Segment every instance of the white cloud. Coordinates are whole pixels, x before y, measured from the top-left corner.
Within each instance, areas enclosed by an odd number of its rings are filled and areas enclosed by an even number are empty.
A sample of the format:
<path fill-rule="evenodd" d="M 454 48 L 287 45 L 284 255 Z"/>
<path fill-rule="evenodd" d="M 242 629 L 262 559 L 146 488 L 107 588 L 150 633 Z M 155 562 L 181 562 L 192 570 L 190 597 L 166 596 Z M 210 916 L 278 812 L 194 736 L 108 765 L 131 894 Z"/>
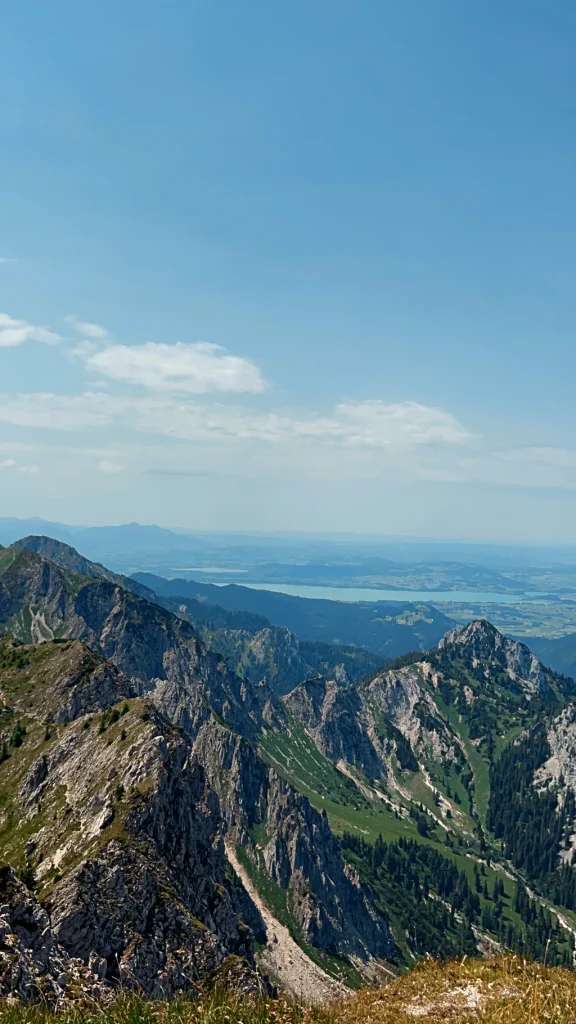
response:
<path fill-rule="evenodd" d="M 71 325 L 77 333 L 83 337 L 92 341 L 101 341 L 108 338 L 109 334 L 106 328 L 99 324 L 94 322 L 81 319 L 74 315 L 68 315 L 64 320 Z"/>
<path fill-rule="evenodd" d="M 401 450 L 430 446 L 461 445 L 471 436 L 449 412 L 417 403 L 358 402 L 341 404 L 328 416 L 309 415 L 296 417 L 273 412 L 258 413 L 219 404 L 169 400 L 163 397 L 116 396 L 100 392 L 88 392 L 76 396 L 41 393 L 0 396 L 0 422 L 16 426 L 69 431 L 110 426 L 127 431 L 190 441 L 215 442 L 253 441 L 274 444 L 317 443 L 323 445 L 380 450 Z"/>
<path fill-rule="evenodd" d="M 0 396 L 0 422 L 14 426 L 69 431 L 102 427 L 114 421 L 121 413 L 122 404 L 117 406 L 111 404 L 107 395 L 87 393 L 79 395 L 58 395 L 50 393 L 33 393 L 31 394 L 5 394 Z"/>
<path fill-rule="evenodd" d="M 109 345 L 99 350 L 85 354 L 85 362 L 88 369 L 112 380 L 143 386 L 149 390 L 188 394 L 223 393 L 259 393 L 265 389 L 265 382 L 258 367 L 250 361 L 241 357 L 231 355 L 219 346 L 203 342 L 167 344 L 150 342 L 142 345 Z"/>
<path fill-rule="evenodd" d="M 481 446 L 471 447 L 453 453 L 449 460 L 441 460 L 436 464 L 429 464 L 423 469 L 422 478 L 446 482 L 470 483 L 542 489 L 576 490 L 576 449 L 551 446 L 529 446 L 512 449 L 486 449 Z"/>
<path fill-rule="evenodd" d="M 0 348 L 5 347 L 10 348 L 17 347 L 27 342 L 38 342 L 48 344 L 56 344 L 63 339 L 55 332 L 42 326 L 32 324 L 26 321 L 16 319 L 4 313 L 0 313 Z"/>
<path fill-rule="evenodd" d="M 411 401 L 388 403 L 377 400 L 343 403 L 337 406 L 336 413 L 344 428 L 350 442 L 377 447 L 386 445 L 461 444 L 472 437 L 452 414 L 442 409 Z"/>
<path fill-rule="evenodd" d="M 107 475 L 116 475 L 121 474 L 124 470 L 124 466 L 109 459 L 102 459 L 97 462 L 97 467 L 100 472 Z"/>
<path fill-rule="evenodd" d="M 13 470 L 20 473 L 29 475 L 30 474 L 35 474 L 39 472 L 39 467 L 34 464 L 21 464 L 11 457 L 7 459 L 0 460 L 0 471 L 5 470 Z"/>

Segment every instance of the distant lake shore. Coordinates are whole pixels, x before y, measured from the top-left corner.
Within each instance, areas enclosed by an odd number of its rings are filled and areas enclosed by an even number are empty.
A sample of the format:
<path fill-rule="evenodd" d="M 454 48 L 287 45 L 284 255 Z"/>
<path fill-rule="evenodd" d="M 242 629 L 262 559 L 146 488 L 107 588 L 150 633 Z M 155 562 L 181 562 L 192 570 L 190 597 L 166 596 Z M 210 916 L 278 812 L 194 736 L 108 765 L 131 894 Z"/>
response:
<path fill-rule="evenodd" d="M 488 591 L 456 590 L 435 591 L 431 590 L 396 590 L 361 587 L 341 587 L 306 584 L 307 585 L 241 581 L 241 585 L 249 589 L 264 590 L 305 598 L 312 598 L 345 602 L 372 602 L 385 601 L 419 603 L 444 603 L 503 604 L 516 604 L 549 595 L 520 593 L 514 594 Z M 228 585 L 218 582 L 219 587 Z"/>

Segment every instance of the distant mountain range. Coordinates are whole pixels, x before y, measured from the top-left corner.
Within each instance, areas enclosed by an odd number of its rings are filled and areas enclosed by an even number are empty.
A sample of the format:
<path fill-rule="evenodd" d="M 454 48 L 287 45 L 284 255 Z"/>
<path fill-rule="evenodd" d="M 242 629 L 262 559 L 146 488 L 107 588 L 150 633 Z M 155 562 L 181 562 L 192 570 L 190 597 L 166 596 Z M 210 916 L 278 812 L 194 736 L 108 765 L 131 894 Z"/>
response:
<path fill-rule="evenodd" d="M 0 517 L 0 544 L 8 545 L 27 535 L 47 535 L 78 548 L 85 556 L 127 575 L 141 570 L 168 577 L 176 572 L 210 581 L 259 583 L 347 587 L 398 590 L 401 601 L 403 591 L 440 592 L 450 590 L 508 594 L 576 591 L 576 552 L 552 549 L 520 548 L 438 542 L 388 540 L 381 538 L 213 533 L 174 530 L 136 523 L 83 527 L 35 519 L 23 520 Z"/>
<path fill-rule="evenodd" d="M 26 519 L 0 518 L 0 543 L 6 545 L 28 535 L 40 535 L 74 545 L 89 557 L 96 559 L 101 557 L 109 561 L 115 556 L 128 554 L 132 555 L 169 552 L 182 550 L 189 551 L 195 549 L 191 536 L 156 526 L 133 523 L 108 526 L 83 527 L 51 522 L 40 519 Z"/>
<path fill-rule="evenodd" d="M 529 649 L 480 619 L 430 642 L 430 646 L 379 666 L 365 650 L 336 646 L 331 609 L 272 604 L 275 617 L 284 608 L 302 625 L 331 637 L 325 646 L 295 636 L 287 622 L 263 621 L 257 608 L 240 607 L 246 588 L 216 588 L 180 594 L 154 579 L 127 580 L 54 539 L 33 536 L 0 550 L 0 854 L 0 898 L 6 959 L 0 989 L 45 998 L 70 985 L 89 996 L 131 985 L 152 996 L 189 989 L 216 971 L 235 970 L 246 987 L 258 981 L 257 969 L 288 990 L 297 991 L 291 961 L 314 990 L 337 993 L 429 955 L 476 955 L 497 947 L 566 964 L 573 954 L 572 914 L 576 911 L 576 868 L 572 867 L 576 818 L 576 684 L 542 665 Z M 440 621 L 403 623 L 384 617 L 356 629 L 401 631 L 425 643 L 424 629 L 437 630 Z M 212 604 L 215 589 L 225 603 Z"/>

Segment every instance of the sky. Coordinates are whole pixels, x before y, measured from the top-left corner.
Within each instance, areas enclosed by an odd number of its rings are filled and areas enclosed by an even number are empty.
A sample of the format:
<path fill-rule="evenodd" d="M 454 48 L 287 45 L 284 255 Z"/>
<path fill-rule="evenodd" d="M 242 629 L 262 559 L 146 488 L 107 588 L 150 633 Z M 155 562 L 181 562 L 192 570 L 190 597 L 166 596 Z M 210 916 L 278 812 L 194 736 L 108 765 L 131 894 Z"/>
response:
<path fill-rule="evenodd" d="M 0 47 L 0 514 L 88 523 L 137 521 L 202 530 L 295 530 L 551 543 L 576 541 L 576 449 L 574 387 L 576 366 L 576 7 L 565 0 L 435 1 L 305 0 L 136 0 L 79 5 L 76 0 L 6 0 Z"/>

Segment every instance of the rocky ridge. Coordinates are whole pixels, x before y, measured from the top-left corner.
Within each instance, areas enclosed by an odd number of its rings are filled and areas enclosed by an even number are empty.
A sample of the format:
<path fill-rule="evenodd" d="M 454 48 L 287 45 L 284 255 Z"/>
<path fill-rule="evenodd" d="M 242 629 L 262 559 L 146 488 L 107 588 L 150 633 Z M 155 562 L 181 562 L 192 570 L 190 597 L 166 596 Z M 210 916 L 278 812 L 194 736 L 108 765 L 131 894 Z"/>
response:
<path fill-rule="evenodd" d="M 256 743 L 261 727 L 278 713 L 269 692 L 235 676 L 221 658 L 207 651 L 190 624 L 103 577 L 81 578 L 27 550 L 17 549 L 0 561 L 0 625 L 22 638 L 4 643 L 0 671 L 7 757 L 0 767 L 0 786 L 10 796 L 0 829 L 2 854 L 34 880 L 57 946 L 86 963 L 96 956 L 106 984 L 135 984 L 150 995 L 189 988 L 233 954 L 253 965 L 254 942 L 263 931 L 257 910 L 229 868 L 222 845 L 225 834 L 232 835 L 261 858 L 253 830 L 271 831 L 261 859 L 303 941 L 320 950 L 367 958 L 388 953 L 394 947 L 385 918 L 372 913 L 361 883 L 348 873 L 326 820 L 260 757 Z"/>

